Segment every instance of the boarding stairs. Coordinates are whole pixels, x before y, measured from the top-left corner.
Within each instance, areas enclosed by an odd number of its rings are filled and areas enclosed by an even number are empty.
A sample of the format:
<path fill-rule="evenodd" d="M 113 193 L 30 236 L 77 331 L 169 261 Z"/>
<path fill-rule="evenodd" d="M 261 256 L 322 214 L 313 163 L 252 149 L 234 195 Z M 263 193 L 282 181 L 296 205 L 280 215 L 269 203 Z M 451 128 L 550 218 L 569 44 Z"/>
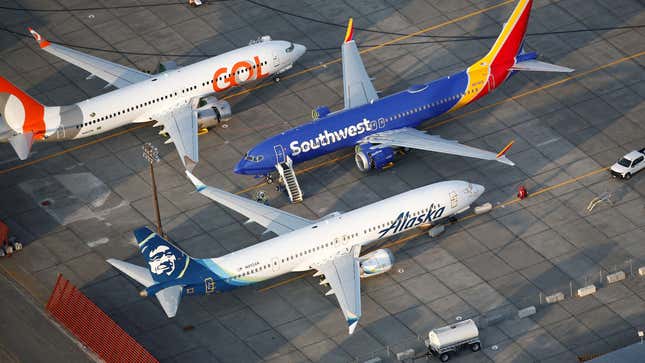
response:
<path fill-rule="evenodd" d="M 291 158 L 287 155 L 285 158 L 285 162 L 276 164 L 276 168 L 281 178 L 285 185 L 289 198 L 292 203 L 303 202 L 303 194 L 298 182 L 296 176 Z"/>

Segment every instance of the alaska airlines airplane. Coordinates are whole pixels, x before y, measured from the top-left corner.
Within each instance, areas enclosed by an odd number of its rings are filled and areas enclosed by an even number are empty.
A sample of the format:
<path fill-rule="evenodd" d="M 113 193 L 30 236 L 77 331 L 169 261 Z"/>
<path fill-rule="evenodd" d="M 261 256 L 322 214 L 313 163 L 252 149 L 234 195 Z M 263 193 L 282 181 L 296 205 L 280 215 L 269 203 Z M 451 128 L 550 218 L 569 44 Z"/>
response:
<path fill-rule="evenodd" d="M 181 160 L 189 170 L 198 162 L 198 147 L 197 134 L 199 129 L 213 126 L 231 117 L 231 109 L 228 102 L 216 99 L 213 94 L 224 90 L 286 71 L 304 54 L 306 47 L 286 41 L 274 41 L 268 36 L 264 36 L 246 46 L 181 68 L 168 70 L 160 74 L 152 75 L 89 55 L 48 41 L 31 28 L 29 30 L 42 49 L 89 72 L 91 77 L 97 76 L 119 89 L 68 106 L 46 107 L 0 76 L 0 141 L 9 141 L 21 160 L 27 159 L 34 141 L 57 141 L 83 138 L 95 135 L 132 123 L 157 121 L 156 126 L 163 126 L 163 132 L 170 136 L 166 143 L 174 142 Z"/>
<path fill-rule="evenodd" d="M 321 276 L 321 284 L 329 285 L 330 289 L 325 295 L 334 294 L 347 322 L 350 335 L 354 331 L 361 315 L 360 278 L 378 275 L 390 270 L 395 260 L 389 249 L 378 249 L 361 256 L 361 249 L 372 242 L 393 236 L 419 226 L 435 224 L 440 220 L 465 211 L 485 190 L 483 186 L 462 181 L 444 181 L 415 189 L 346 213 L 335 212 L 317 220 L 311 220 L 205 185 L 187 170 L 187 175 L 201 194 L 241 214 L 279 236 L 217 258 L 194 259 L 146 227 L 134 231 L 142 255 L 148 264 L 146 268 L 115 259 L 106 260 L 113 266 L 145 286 L 140 296 L 156 296 L 168 317 L 175 317 L 182 295 L 213 294 L 256 283 L 295 271 L 317 270 L 314 276 Z"/>
<path fill-rule="evenodd" d="M 380 99 L 366 71 L 353 38 L 352 18 L 350 19 L 342 51 L 344 94 L 344 109 L 333 113 L 325 106 L 318 107 L 314 112 L 315 120 L 267 139 L 248 151 L 234 169 L 236 173 L 267 177 L 267 181 L 271 182 L 272 173 L 276 170 L 285 183 L 291 200 L 302 200 L 302 195 L 291 166 L 346 147 L 355 147 L 355 162 L 360 171 L 379 169 L 391 165 L 396 149 L 418 149 L 496 161 L 511 165 L 515 165 L 503 155 L 508 151 L 512 142 L 498 153 L 491 152 L 463 145 L 416 129 L 423 121 L 460 108 L 482 97 L 500 85 L 515 71 L 535 71 L 572 72 L 572 69 L 553 65 L 535 60 L 538 54 L 524 52 L 522 45 L 533 0 L 520 0 L 488 54 L 465 70 L 429 83 L 413 86 L 406 90 Z"/>

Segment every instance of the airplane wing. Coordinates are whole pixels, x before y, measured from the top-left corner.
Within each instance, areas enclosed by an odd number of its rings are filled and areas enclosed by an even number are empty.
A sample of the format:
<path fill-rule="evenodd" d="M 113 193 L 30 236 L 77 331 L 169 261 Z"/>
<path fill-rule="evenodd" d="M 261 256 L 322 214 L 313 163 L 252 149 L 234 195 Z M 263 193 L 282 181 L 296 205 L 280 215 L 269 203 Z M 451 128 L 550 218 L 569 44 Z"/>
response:
<path fill-rule="evenodd" d="M 216 188 L 205 185 L 190 172 L 186 171 L 187 176 L 195 186 L 198 192 L 214 201 L 227 207 L 249 218 L 249 222 L 252 221 L 264 226 L 268 230 L 280 235 L 305 227 L 314 223 L 313 221 L 292 214 L 237 195 L 226 192 Z"/>
<path fill-rule="evenodd" d="M 29 31 L 39 44 L 42 49 L 90 73 L 90 77 L 96 76 L 108 82 L 108 86 L 113 85 L 118 88 L 121 88 L 153 77 L 146 73 L 115 63 L 69 48 L 56 44 L 50 43 L 34 30 L 29 27 Z"/>
<path fill-rule="evenodd" d="M 196 112 L 191 102 L 186 102 L 152 116 L 157 122 L 153 127 L 163 126 L 163 132 L 168 133 L 169 137 L 165 143 L 174 143 L 179 154 L 181 160 L 187 169 L 192 170 L 198 161 L 198 125 Z"/>
<path fill-rule="evenodd" d="M 377 144 L 376 148 L 388 146 L 410 148 L 475 158 L 489 160 L 494 160 L 511 166 L 516 165 L 504 155 L 509 150 L 513 143 L 511 142 L 497 154 L 492 152 L 464 145 L 454 140 L 447 140 L 435 135 L 431 135 L 416 129 L 407 127 L 373 134 L 364 138 L 362 141 Z"/>
<path fill-rule="evenodd" d="M 356 107 L 373 101 L 378 100 L 378 95 L 367 73 L 354 40 L 352 39 L 353 35 L 353 19 L 350 18 L 346 35 L 344 42 L 341 47 L 342 53 L 342 62 L 344 93 L 344 105 L 345 109 Z"/>
<path fill-rule="evenodd" d="M 324 279 L 321 284 L 328 283 L 331 288 L 326 295 L 332 294 L 336 295 L 340 307 L 347 321 L 349 330 L 349 334 L 352 334 L 361 316 L 361 303 L 359 258 L 360 249 L 360 245 L 355 245 L 345 254 L 340 255 L 314 268 L 318 271 L 314 276 L 324 275 Z"/>

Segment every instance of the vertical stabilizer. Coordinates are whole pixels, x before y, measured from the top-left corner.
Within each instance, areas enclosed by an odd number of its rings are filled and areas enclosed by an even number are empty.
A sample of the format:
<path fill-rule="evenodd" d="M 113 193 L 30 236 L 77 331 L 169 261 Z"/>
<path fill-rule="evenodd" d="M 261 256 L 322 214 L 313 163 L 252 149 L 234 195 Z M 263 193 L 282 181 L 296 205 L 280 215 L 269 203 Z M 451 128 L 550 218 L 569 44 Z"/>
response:
<path fill-rule="evenodd" d="M 493 67 L 502 66 L 511 67 L 514 63 L 515 56 L 519 53 L 522 48 L 530 14 L 533 0 L 520 0 L 508 20 L 504 25 L 502 30 L 491 49 L 478 63 L 482 65 Z"/>
<path fill-rule="evenodd" d="M 2 125 L 0 125 L 3 134 L 8 135 L 8 139 L 14 149 L 21 160 L 25 160 L 28 156 L 34 141 L 43 138 L 45 134 L 46 128 L 44 116 L 45 112 L 45 107 L 26 93 L 14 85 L 6 79 L 0 76 L 0 112 Z"/>

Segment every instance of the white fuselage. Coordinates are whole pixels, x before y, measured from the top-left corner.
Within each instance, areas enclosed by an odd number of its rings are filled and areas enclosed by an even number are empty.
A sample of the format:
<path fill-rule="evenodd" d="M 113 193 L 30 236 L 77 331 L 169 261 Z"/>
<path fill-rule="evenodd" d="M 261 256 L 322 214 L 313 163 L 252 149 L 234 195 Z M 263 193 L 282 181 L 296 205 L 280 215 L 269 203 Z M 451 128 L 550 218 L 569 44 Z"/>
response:
<path fill-rule="evenodd" d="M 131 123 L 144 122 L 154 120 L 155 116 L 181 103 L 189 102 L 191 99 L 203 97 L 278 73 L 291 67 L 295 56 L 284 51 L 293 44 L 285 41 L 265 41 L 240 48 L 175 70 L 166 71 L 151 78 L 86 100 L 69 106 L 45 108 L 45 140 L 77 139 L 102 133 Z M 238 73 L 232 76 L 231 71 L 239 62 L 245 62 L 251 65 L 250 69 L 237 66 Z"/>
<path fill-rule="evenodd" d="M 217 258 L 209 259 L 226 273 L 224 279 L 234 283 L 247 284 L 261 281 L 291 272 L 308 270 L 350 250 L 353 245 L 365 245 L 380 239 L 387 238 L 411 229 L 465 211 L 485 191 L 482 186 L 461 181 L 445 181 L 422 187 L 394 196 L 347 213 L 323 218 L 314 224 Z M 425 218 L 431 213 L 431 219 Z"/>

